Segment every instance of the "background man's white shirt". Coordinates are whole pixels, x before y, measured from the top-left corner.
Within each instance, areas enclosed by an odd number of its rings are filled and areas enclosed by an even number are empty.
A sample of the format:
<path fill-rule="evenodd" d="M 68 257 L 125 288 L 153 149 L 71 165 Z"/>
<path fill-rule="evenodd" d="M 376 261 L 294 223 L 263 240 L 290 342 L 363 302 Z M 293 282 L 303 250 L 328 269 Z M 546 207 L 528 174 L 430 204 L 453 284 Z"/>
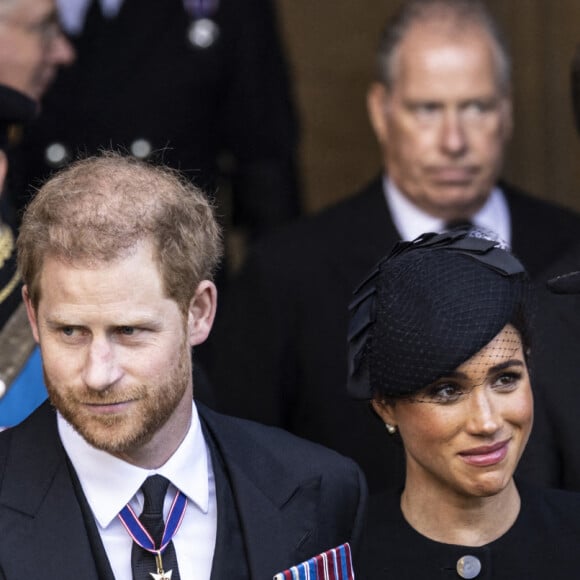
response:
<path fill-rule="evenodd" d="M 424 233 L 431 232 L 441 232 L 445 227 L 445 221 L 422 211 L 405 196 L 388 177 L 384 177 L 383 184 L 386 200 L 394 224 L 402 239 L 408 241 L 412 240 Z M 497 237 L 511 247 L 511 224 L 508 204 L 504 194 L 499 187 L 494 187 L 483 207 L 471 218 L 472 223 L 478 227 L 495 233 Z"/>

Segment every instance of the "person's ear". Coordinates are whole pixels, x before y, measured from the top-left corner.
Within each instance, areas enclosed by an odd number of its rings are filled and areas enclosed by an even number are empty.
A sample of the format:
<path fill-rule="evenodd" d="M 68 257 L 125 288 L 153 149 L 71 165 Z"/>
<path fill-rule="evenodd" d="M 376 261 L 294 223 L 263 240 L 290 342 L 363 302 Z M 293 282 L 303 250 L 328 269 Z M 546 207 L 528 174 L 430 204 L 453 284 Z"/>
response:
<path fill-rule="evenodd" d="M 30 298 L 27 286 L 25 285 L 22 289 L 22 296 L 26 309 L 28 318 L 32 331 L 34 339 L 38 344 L 39 340 L 38 325 L 37 318 L 37 314 L 35 309 Z"/>
<path fill-rule="evenodd" d="M 2 197 L 3 192 L 7 173 L 8 171 L 8 160 L 6 155 L 4 151 L 0 150 L 0 197 Z"/>
<path fill-rule="evenodd" d="M 513 107 L 512 100 L 510 94 L 503 97 L 501 104 L 501 110 L 503 133 L 503 138 L 504 142 L 508 142 L 511 138 L 513 133 Z"/>
<path fill-rule="evenodd" d="M 373 82 L 369 88 L 367 94 L 367 108 L 370 122 L 378 142 L 382 147 L 386 146 L 388 136 L 387 115 L 387 110 L 389 97 L 385 85 L 378 82 Z"/>
<path fill-rule="evenodd" d="M 189 344 L 194 347 L 204 342 L 207 338 L 211 330 L 215 317 L 217 305 L 217 290 L 214 283 L 208 280 L 203 280 L 198 286 L 194 295 L 191 300 L 188 312 L 188 323 L 187 327 Z"/>
<path fill-rule="evenodd" d="M 384 423 L 390 434 L 393 434 L 396 430 L 398 425 L 396 415 L 396 404 L 391 402 L 387 402 L 376 397 L 371 402 L 373 409 Z"/>

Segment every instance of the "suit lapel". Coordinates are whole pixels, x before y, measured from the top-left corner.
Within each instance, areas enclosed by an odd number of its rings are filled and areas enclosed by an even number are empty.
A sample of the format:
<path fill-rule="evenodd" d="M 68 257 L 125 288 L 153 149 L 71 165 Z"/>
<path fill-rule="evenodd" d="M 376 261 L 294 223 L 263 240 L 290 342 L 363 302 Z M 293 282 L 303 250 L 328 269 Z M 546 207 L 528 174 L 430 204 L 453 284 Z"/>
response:
<path fill-rule="evenodd" d="M 537 281 L 544 279 L 550 272 L 552 267 L 580 241 L 580 223 L 579 216 L 573 212 L 525 194 L 512 186 L 502 182 L 500 186 L 504 192 L 508 202 L 512 231 L 512 249 L 516 256 L 520 258 L 530 276 Z"/>
<path fill-rule="evenodd" d="M 381 174 L 368 184 L 362 192 L 360 197 L 361 201 L 360 219 L 354 225 L 358 231 L 364 231 L 367 242 L 359 249 L 371 252 L 375 255 L 378 251 L 382 255 L 391 250 L 393 245 L 401 239 L 400 235 L 395 226 L 387 203 L 383 185 L 384 175 Z"/>
<path fill-rule="evenodd" d="M 334 257 L 333 263 L 325 266 L 328 275 L 336 277 L 337 281 L 345 288 L 353 291 L 356 286 L 380 258 L 387 254 L 401 238 L 394 224 L 386 200 L 383 188 L 383 176 L 381 175 L 368 184 L 366 188 L 346 202 L 339 210 L 347 216 L 348 222 L 340 232 L 340 239 L 328 239 L 327 243 L 334 249 L 329 254 Z"/>
<path fill-rule="evenodd" d="M 319 501 L 320 478 L 301 480 L 283 466 L 273 454 L 256 439 L 250 437 L 237 421 L 229 417 L 225 418 L 199 405 L 198 406 L 204 425 L 214 439 L 227 472 L 238 511 L 247 554 L 250 577 L 254 580 L 263 580 L 288 567 L 313 555 L 312 546 L 316 544 L 316 514 Z"/>
<path fill-rule="evenodd" d="M 511 244 L 512 250 L 523 262 L 530 276 L 535 276 L 546 262 L 551 249 L 547 243 L 542 244 L 538 243 L 538 232 L 542 232 L 545 226 L 542 222 L 545 217 L 544 213 L 533 207 L 533 202 L 505 182 L 501 182 L 500 186 L 505 195 L 509 209 L 512 239 Z"/>
<path fill-rule="evenodd" d="M 394 245 L 400 240 L 400 236 L 395 227 L 385 197 L 383 186 L 383 177 L 380 176 L 369 184 L 361 193 L 353 198 L 353 206 L 349 212 L 350 223 L 348 227 L 352 236 L 351 242 L 346 250 L 346 256 L 339 256 L 337 266 L 349 280 L 349 288 L 353 288 L 375 263 L 391 250 Z"/>
<path fill-rule="evenodd" d="M 0 490 L 0 536 L 2 540 L 1 551 L 11 556 L 1 559 L 14 569 L 4 568 L 6 578 L 47 578 L 97 580 L 94 562 L 83 519 L 69 475 L 65 454 L 58 437 L 55 414 L 50 405 L 46 403 L 20 426 L 5 433 L 9 440 L 3 447 L 7 455 Z"/>

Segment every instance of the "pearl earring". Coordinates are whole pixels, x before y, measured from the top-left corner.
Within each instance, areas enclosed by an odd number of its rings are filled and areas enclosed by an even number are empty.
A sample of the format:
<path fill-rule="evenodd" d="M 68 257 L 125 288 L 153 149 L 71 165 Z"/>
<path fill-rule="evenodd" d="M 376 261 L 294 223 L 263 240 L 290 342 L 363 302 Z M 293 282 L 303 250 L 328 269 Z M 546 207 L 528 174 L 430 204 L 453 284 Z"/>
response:
<path fill-rule="evenodd" d="M 397 429 L 397 427 L 388 423 L 385 423 L 385 426 L 387 430 L 390 435 L 394 435 L 396 433 Z"/>

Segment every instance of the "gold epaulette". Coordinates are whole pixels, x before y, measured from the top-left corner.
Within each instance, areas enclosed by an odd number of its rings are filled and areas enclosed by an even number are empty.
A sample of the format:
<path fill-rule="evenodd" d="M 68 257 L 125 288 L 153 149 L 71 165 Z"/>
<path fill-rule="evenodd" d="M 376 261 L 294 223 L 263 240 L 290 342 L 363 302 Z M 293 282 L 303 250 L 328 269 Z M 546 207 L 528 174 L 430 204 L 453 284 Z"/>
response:
<path fill-rule="evenodd" d="M 25 365 L 36 344 L 28 321 L 25 305 L 21 303 L 8 320 L 0 332 L 0 391 L 2 391 L 0 398 L 7 392 L 13 382 Z"/>

